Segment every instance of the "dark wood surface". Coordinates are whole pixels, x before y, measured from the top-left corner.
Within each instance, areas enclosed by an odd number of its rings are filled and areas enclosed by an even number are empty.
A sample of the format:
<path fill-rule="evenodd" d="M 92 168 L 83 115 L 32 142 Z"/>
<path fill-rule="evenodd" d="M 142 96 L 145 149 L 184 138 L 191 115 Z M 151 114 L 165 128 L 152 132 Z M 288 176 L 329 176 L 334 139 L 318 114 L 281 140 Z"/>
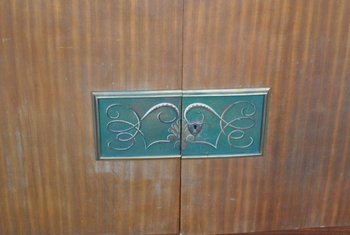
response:
<path fill-rule="evenodd" d="M 179 160 L 117 161 L 96 161 L 94 141 L 90 92 L 98 90 L 179 89 L 181 85 L 182 61 L 182 1 L 166 0 L 138 1 L 101 1 L 35 0 L 31 1 L 17 0 L 0 0 L 0 217 L 0 234 L 8 235 L 33 234 L 176 234 L 179 228 L 179 204 L 180 164 Z"/>
<path fill-rule="evenodd" d="M 270 105 L 266 149 L 265 157 L 258 158 L 244 158 L 189 160 L 182 161 L 181 215 L 181 230 L 183 235 L 194 234 L 225 234 L 229 233 L 292 229 L 310 227 L 350 225 L 350 97 L 350 1 L 346 0 L 215 0 L 186 0 L 184 7 L 184 58 L 183 89 L 216 88 L 271 87 Z"/>

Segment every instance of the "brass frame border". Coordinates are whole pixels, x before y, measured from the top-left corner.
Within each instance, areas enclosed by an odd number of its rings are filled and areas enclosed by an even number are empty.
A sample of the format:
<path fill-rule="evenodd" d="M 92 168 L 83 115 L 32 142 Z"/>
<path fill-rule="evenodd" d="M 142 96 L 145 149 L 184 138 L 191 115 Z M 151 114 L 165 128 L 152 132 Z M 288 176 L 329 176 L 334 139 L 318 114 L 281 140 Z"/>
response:
<path fill-rule="evenodd" d="M 147 91 L 143 90 L 125 91 L 95 91 L 91 92 L 93 109 L 94 139 L 96 147 L 96 160 L 132 160 L 137 159 L 141 160 L 150 159 L 169 159 L 173 158 L 194 159 L 219 158 L 227 158 L 234 157 L 232 158 L 265 156 L 266 139 L 267 135 L 268 119 L 271 90 L 270 88 L 240 88 L 238 89 L 217 89 L 195 90 L 163 90 Z M 183 156 L 180 148 L 180 155 L 168 155 L 132 157 L 101 157 L 101 153 L 99 125 L 98 100 L 102 98 L 130 98 L 153 97 L 181 97 L 187 97 L 222 96 L 245 96 L 248 95 L 264 95 L 264 114 L 262 124 L 261 141 L 259 153 L 255 154 L 235 154 L 203 155 Z M 181 110 L 183 110 L 182 101 L 181 99 Z"/>
<path fill-rule="evenodd" d="M 133 91 L 95 91 L 91 92 L 92 101 L 93 109 L 94 135 L 94 140 L 96 148 L 95 147 L 96 160 L 117 160 L 150 159 L 162 159 L 177 158 L 181 158 L 181 148 L 179 155 L 167 155 L 151 156 L 129 157 L 101 157 L 100 132 L 98 107 L 99 105 L 99 99 L 104 98 L 126 98 L 159 97 L 182 97 L 182 90 L 165 90 L 153 91 L 135 90 Z"/>
<path fill-rule="evenodd" d="M 264 108 L 263 106 L 264 113 L 262 122 L 261 141 L 259 151 L 259 153 L 245 154 L 227 154 L 205 155 L 197 155 L 183 156 L 181 152 L 181 159 L 195 159 L 218 158 L 228 158 L 253 157 L 253 156 L 257 157 L 265 155 L 265 151 L 268 120 L 270 93 L 271 88 L 253 88 L 231 89 L 226 89 L 192 90 L 182 90 L 182 97 L 196 97 L 219 96 L 237 96 L 260 95 L 264 95 Z M 182 105 L 182 109 L 184 108 Z"/>
<path fill-rule="evenodd" d="M 263 88 L 251 88 L 231 89 L 214 89 L 194 90 L 184 90 L 182 91 L 183 97 L 191 97 L 216 96 L 236 96 L 257 95 L 265 95 L 269 93 L 270 89 L 265 87 Z"/>

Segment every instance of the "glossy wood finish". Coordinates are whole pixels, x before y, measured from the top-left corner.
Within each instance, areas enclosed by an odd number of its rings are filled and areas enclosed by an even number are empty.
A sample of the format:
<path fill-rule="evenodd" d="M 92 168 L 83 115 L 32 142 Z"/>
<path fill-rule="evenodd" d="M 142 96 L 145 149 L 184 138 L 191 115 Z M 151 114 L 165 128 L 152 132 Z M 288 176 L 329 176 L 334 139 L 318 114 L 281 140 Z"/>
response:
<path fill-rule="evenodd" d="M 214 88 L 264 87 L 271 87 L 270 107 L 266 148 L 266 155 L 261 158 L 242 158 L 220 159 L 186 160 L 182 161 L 181 231 L 183 235 L 194 234 L 223 234 L 241 232 L 275 230 L 327 226 L 342 226 L 350 224 L 350 100 L 350 1 L 346 0 L 215 0 L 186 0 L 184 7 L 184 58 L 183 89 Z"/>
<path fill-rule="evenodd" d="M 18 0 L 0 0 L 0 184 L 0 234 L 178 234 L 179 214 L 180 163 L 178 159 L 137 161 L 96 161 L 92 119 L 91 90 L 179 89 L 181 84 L 182 48 L 182 1 L 166 0 L 138 1 L 118 1 Z"/>

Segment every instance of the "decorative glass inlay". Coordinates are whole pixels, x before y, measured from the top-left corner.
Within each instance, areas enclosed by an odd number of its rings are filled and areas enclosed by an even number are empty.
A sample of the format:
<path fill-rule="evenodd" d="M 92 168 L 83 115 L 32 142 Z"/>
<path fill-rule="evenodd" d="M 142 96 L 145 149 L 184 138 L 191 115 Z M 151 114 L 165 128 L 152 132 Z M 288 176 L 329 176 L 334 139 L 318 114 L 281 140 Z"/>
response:
<path fill-rule="evenodd" d="M 211 90 L 183 91 L 141 91 L 119 92 L 93 92 L 94 109 L 96 132 L 97 158 L 102 159 L 162 158 L 180 157 L 189 158 L 232 157 L 254 156 L 263 155 L 264 132 L 266 120 L 268 88 L 259 88 L 257 89 Z"/>
<path fill-rule="evenodd" d="M 182 127 L 182 157 L 187 158 L 192 158 L 246 156 L 262 155 L 264 131 L 268 89 L 236 89 L 238 90 L 196 91 L 184 91 L 182 103 L 183 116 Z"/>
<path fill-rule="evenodd" d="M 171 91 L 167 92 L 161 91 L 155 92 L 137 91 L 131 92 L 113 92 L 109 93 L 103 92 L 94 92 L 95 115 L 96 123 L 97 145 L 98 158 L 102 159 L 141 158 L 153 158 L 176 157 L 180 157 L 180 133 L 181 125 L 180 121 L 181 115 L 181 92 L 177 91 Z"/>

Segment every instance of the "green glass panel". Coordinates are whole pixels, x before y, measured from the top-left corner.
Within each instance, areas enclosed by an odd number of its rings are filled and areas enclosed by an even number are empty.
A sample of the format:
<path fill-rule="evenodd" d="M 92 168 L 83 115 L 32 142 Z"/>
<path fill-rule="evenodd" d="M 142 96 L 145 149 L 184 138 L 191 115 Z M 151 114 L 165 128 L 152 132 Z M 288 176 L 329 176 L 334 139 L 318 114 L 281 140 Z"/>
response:
<path fill-rule="evenodd" d="M 195 158 L 218 157 L 238 157 L 263 155 L 264 133 L 266 118 L 267 96 L 269 89 L 265 88 L 258 89 L 212 90 L 186 91 L 144 91 L 122 92 L 93 92 L 95 111 L 97 154 L 99 159 L 163 158 L 172 157 Z"/>
<path fill-rule="evenodd" d="M 181 92 L 124 92 L 102 93 L 95 92 L 94 97 L 96 121 L 97 141 L 97 146 L 98 158 L 108 159 L 133 158 L 149 158 L 180 157 L 180 133 L 181 125 L 180 121 L 181 115 Z"/>
<path fill-rule="evenodd" d="M 256 91 L 252 90 L 245 91 L 235 90 L 231 92 L 227 90 L 213 92 L 211 91 L 197 91 L 184 93 L 182 104 L 183 108 L 182 147 L 182 157 L 186 158 L 221 157 L 228 157 L 235 156 L 237 157 L 262 155 L 266 106 L 266 102 L 268 89 L 261 89 Z"/>

